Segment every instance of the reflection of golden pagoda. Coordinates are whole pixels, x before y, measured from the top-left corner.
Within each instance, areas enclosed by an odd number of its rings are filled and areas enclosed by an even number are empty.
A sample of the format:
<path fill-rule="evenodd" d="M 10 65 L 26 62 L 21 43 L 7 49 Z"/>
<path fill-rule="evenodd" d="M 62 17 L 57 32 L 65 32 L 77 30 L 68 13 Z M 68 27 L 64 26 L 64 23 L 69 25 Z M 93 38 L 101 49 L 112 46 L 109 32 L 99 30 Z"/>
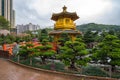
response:
<path fill-rule="evenodd" d="M 63 12 L 57 14 L 53 14 L 51 19 L 57 22 L 55 23 L 54 27 L 54 30 L 48 34 L 55 36 L 54 37 L 54 41 L 57 42 L 61 34 L 61 33 L 65 33 L 69 34 L 73 42 L 75 39 L 76 35 L 80 34 L 80 32 L 76 30 L 76 26 L 74 22 L 76 20 L 79 18 L 75 12 L 73 13 L 71 13 L 66 11 L 67 7 L 64 6 L 63 8 Z"/>

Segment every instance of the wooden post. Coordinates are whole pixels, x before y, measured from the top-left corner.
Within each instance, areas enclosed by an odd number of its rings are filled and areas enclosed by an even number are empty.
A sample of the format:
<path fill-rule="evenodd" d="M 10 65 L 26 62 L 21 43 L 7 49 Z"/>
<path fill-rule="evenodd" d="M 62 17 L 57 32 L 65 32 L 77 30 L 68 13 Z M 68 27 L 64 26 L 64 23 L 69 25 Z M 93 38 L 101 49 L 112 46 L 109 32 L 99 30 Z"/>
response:
<path fill-rule="evenodd" d="M 18 60 L 17 60 L 19 64 L 20 60 L 20 55 L 18 55 Z"/>
<path fill-rule="evenodd" d="M 32 58 L 30 58 L 30 65 L 32 65 Z"/>
<path fill-rule="evenodd" d="M 111 68 L 112 69 L 111 65 L 110 64 L 109 69 L 109 75 L 111 79 L 112 72 Z"/>

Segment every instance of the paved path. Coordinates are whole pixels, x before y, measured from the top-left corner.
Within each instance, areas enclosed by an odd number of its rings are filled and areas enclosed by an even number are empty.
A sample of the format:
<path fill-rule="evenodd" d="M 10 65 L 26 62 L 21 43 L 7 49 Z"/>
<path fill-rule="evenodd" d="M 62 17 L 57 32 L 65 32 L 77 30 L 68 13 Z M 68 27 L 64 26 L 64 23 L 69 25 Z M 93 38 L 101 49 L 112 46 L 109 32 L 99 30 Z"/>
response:
<path fill-rule="evenodd" d="M 60 76 L 56 74 L 47 73 L 38 71 L 32 70 L 25 68 L 19 66 L 5 60 L 1 59 L 0 60 L 0 80 L 70 80 L 70 77 L 66 77 L 65 79 L 64 75 L 60 75 Z"/>
<path fill-rule="evenodd" d="M 52 73 L 48 71 L 47 72 L 45 71 L 40 70 L 42 71 L 40 71 L 36 70 L 21 66 L 15 64 L 8 61 L 4 59 L 0 59 L 0 80 L 117 80 L 115 79 L 100 78 L 92 77 L 86 77 L 88 76 L 84 77 L 84 78 L 79 76 L 78 78 L 78 76 L 68 75 L 62 74 Z"/>

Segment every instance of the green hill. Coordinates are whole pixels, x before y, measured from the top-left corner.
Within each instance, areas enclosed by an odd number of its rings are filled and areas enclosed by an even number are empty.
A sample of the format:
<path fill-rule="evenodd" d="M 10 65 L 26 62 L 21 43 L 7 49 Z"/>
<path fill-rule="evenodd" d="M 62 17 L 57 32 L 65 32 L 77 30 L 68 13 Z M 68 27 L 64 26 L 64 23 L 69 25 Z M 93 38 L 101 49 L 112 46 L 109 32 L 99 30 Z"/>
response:
<path fill-rule="evenodd" d="M 91 30 L 94 31 L 92 30 L 96 31 L 109 30 L 120 31 L 120 25 L 112 25 L 98 24 L 94 23 L 90 23 L 88 24 L 79 25 L 78 24 L 77 29 L 83 32 L 88 31 L 86 30 Z"/>

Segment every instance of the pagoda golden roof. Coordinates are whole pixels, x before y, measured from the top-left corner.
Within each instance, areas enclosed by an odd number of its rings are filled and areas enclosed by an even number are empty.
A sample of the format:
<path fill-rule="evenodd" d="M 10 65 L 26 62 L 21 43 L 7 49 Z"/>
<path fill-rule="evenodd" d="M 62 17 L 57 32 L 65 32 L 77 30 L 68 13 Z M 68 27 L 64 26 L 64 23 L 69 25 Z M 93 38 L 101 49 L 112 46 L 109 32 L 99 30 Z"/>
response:
<path fill-rule="evenodd" d="M 63 12 L 59 13 L 53 13 L 52 17 L 50 18 L 55 21 L 56 21 L 60 18 L 70 18 L 74 21 L 78 19 L 79 18 L 76 13 L 77 12 L 74 12 L 70 13 L 72 12 L 67 12 L 67 7 L 64 6 L 63 8 Z"/>

